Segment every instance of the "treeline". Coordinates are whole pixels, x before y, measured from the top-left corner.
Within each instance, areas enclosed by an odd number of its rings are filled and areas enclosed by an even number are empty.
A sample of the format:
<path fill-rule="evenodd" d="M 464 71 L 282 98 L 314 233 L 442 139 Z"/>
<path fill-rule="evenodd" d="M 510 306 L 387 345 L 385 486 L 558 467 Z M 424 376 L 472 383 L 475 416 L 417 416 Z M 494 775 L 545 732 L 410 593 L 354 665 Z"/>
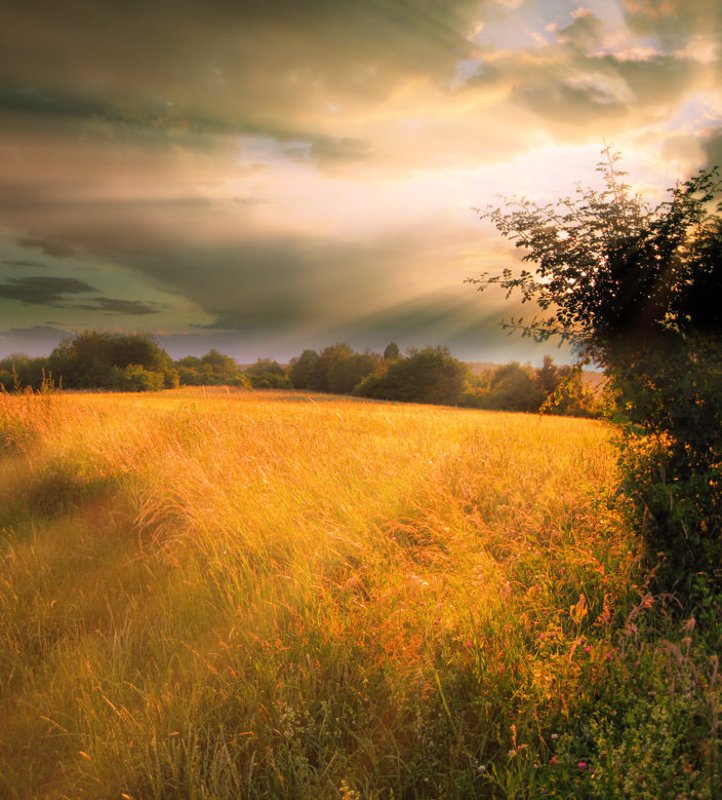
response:
<path fill-rule="evenodd" d="M 555 413 L 582 416 L 596 416 L 600 402 L 583 382 L 580 370 L 556 364 L 548 355 L 540 369 L 514 362 L 491 368 L 476 376 L 444 347 L 411 348 L 403 355 L 395 343 L 388 344 L 383 354 L 368 351 L 356 352 L 346 344 L 336 344 L 319 351 L 307 349 L 285 367 L 272 359 L 261 359 L 244 369 L 231 357 L 212 349 L 202 357 L 189 356 L 175 361 L 148 335 L 86 331 L 61 343 L 48 357 L 11 356 L 0 361 L 0 385 L 7 391 L 44 388 L 95 389 L 110 391 L 153 391 L 181 386 L 227 386 L 261 389 L 298 389 L 397 401 L 453 405 L 486 409 L 537 412 L 543 407 Z"/>

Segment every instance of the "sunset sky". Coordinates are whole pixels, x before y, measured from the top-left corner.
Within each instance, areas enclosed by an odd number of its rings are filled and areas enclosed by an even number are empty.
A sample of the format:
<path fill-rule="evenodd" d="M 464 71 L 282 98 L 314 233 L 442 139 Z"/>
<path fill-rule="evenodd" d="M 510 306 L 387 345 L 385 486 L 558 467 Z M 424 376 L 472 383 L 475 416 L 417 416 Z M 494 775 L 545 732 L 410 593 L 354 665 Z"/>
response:
<path fill-rule="evenodd" d="M 444 344 L 465 360 L 540 359 L 542 352 L 555 352 L 506 335 L 497 324 L 514 312 L 499 295 L 478 295 L 463 279 L 513 263 L 517 255 L 472 211 L 508 194 L 551 199 L 598 180 L 594 167 L 605 141 L 620 151 L 634 187 L 652 196 L 705 165 L 722 162 L 722 3 L 715 0 L 356 0 L 5 0 L 0 5 L 0 352 L 47 353 L 63 336 L 83 328 L 150 331 L 176 356 L 218 348 L 245 362 L 268 356 L 284 360 L 303 349 L 345 341 L 358 348 Z"/>

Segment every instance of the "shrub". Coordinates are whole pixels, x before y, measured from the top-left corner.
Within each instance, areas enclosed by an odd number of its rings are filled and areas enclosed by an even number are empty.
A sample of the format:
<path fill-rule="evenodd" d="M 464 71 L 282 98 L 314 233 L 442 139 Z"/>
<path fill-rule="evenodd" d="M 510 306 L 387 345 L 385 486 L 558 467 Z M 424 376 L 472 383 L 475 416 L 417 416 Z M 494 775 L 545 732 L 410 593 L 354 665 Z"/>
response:
<path fill-rule="evenodd" d="M 625 491 L 632 498 L 652 562 L 664 554 L 664 563 L 657 576 L 660 587 L 689 589 L 697 571 L 707 572 L 722 587 L 722 524 L 720 482 L 722 471 L 722 308 L 718 299 L 722 292 L 722 186 L 715 170 L 705 171 L 669 190 L 669 199 L 654 208 L 630 191 L 616 165 L 619 157 L 608 150 L 599 168 L 605 182 L 602 190 L 579 188 L 576 198 L 563 198 L 555 206 L 542 206 L 527 200 L 509 201 L 506 209 L 489 209 L 485 214 L 503 235 L 525 251 L 523 261 L 535 263 L 535 271 L 506 269 L 499 275 L 473 280 L 481 288 L 497 283 L 510 292 L 519 291 L 524 302 L 534 301 L 544 316 L 526 324 L 519 320 L 510 324 L 541 340 L 556 334 L 573 343 L 584 362 L 595 361 L 604 367 L 617 400 L 617 421 L 622 424 L 621 453 Z"/>
<path fill-rule="evenodd" d="M 467 367 L 452 356 L 445 347 L 427 347 L 420 351 L 412 352 L 410 356 L 392 363 L 385 374 L 368 376 L 357 388 L 356 394 L 367 397 L 410 402 L 455 405 L 459 403 L 467 387 L 468 373 Z"/>

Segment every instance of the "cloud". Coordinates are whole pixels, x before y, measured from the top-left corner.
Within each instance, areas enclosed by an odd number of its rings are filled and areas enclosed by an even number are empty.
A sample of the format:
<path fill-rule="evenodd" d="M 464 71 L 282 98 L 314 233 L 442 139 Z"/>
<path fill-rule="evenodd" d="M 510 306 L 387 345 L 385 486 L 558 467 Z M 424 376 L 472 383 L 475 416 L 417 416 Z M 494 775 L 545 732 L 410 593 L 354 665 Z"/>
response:
<path fill-rule="evenodd" d="M 59 258 L 63 258 L 71 255 L 73 251 L 72 247 L 54 242 L 45 240 L 40 238 L 30 237 L 26 238 L 20 237 L 17 242 L 22 246 L 34 249 L 38 249 L 50 257 Z M 2 193 L 2 189 L 0 187 L 0 197 Z"/>
<path fill-rule="evenodd" d="M 577 15 L 571 24 L 556 31 L 554 41 L 521 50 L 491 52 L 484 56 L 478 75 L 469 79 L 467 91 L 506 90 L 511 101 L 533 111 L 550 131 L 565 138 L 581 139 L 590 132 L 604 131 L 605 135 L 644 124 L 644 120 L 670 114 L 668 110 L 708 79 L 714 67 L 696 60 L 693 56 L 650 49 L 628 50 L 621 42 L 619 47 L 603 47 L 605 30 L 602 21 L 588 11 Z"/>
<path fill-rule="evenodd" d="M 23 259 L 6 259 L 1 262 L 4 264 L 12 267 L 31 268 L 45 268 L 48 266 L 39 262 Z"/>
<path fill-rule="evenodd" d="M 375 328 L 405 333 L 449 330 L 453 314 L 481 335 L 463 308 L 440 296 L 443 320 L 435 321 L 430 291 L 460 282 L 460 252 L 495 250 L 490 234 L 470 229 L 468 208 L 501 193 L 549 194 L 564 179 L 562 192 L 591 169 L 602 137 L 623 148 L 633 141 L 635 168 L 667 168 L 651 151 L 674 150 L 680 164 L 718 147 L 710 129 L 719 118 L 695 126 L 694 92 L 707 91 L 710 109 L 719 105 L 719 41 L 697 53 L 698 37 L 711 44 L 698 13 L 675 1 L 589 0 L 590 8 L 567 14 L 570 4 L 477 0 L 368 1 L 151 0 L 142 4 L 108 0 L 75 0 L 67 5 L 30 0 L 0 5 L 0 231 L 11 266 L 30 266 L 42 251 L 67 278 L 95 268 L 93 295 L 6 279 L 0 290 L 13 319 L 40 322 L 43 304 L 64 308 L 56 317 L 63 325 L 73 314 L 103 324 L 123 320 L 198 335 L 246 341 L 323 336 L 348 324 L 370 336 Z M 708 0 L 697 4 L 715 14 Z"/>
<path fill-rule="evenodd" d="M 632 30 L 643 35 L 656 35 L 669 47 L 683 46 L 689 39 L 701 34 L 717 36 L 722 30 L 722 5 L 716 0 L 651 0 L 622 0 L 627 23 Z"/>
<path fill-rule="evenodd" d="M 454 63 L 475 50 L 468 36 L 487 4 L 481 0 L 413 0 L 400 4 L 370 2 L 310 0 L 300 5 L 296 0 L 279 0 L 270 5 L 244 0 L 230 3 L 219 0 L 144 3 L 140 21 L 137 5 L 119 1 L 104 3 L 101 15 L 94 0 L 81 0 L 61 9 L 49 3 L 4 4 L 0 13 L 0 45 L 3 73 L 14 81 L 1 98 L 14 112 L 137 122 L 160 127 L 203 126 L 203 121 L 241 120 L 247 131 L 306 118 L 309 106 L 366 98 L 374 101 L 388 97 L 399 83 L 410 75 L 426 75 L 434 79 L 453 72 Z"/>
<path fill-rule="evenodd" d="M 70 307 L 80 310 L 99 311 L 110 314 L 117 314 L 133 316 L 142 316 L 157 313 L 160 309 L 159 305 L 154 303 L 148 303 L 136 300 L 115 299 L 101 296 L 86 304 L 75 304 Z"/>
<path fill-rule="evenodd" d="M 701 142 L 706 158 L 706 165 L 710 167 L 715 166 L 722 168 L 722 126 L 710 131 L 703 137 Z"/>
<path fill-rule="evenodd" d="M 68 295 L 91 293 L 96 291 L 93 287 L 84 282 L 74 278 L 45 276 L 30 276 L 25 278 L 12 279 L 8 282 L 0 285 L 0 298 L 18 301 L 25 304 L 53 306 L 59 305 L 66 300 Z"/>

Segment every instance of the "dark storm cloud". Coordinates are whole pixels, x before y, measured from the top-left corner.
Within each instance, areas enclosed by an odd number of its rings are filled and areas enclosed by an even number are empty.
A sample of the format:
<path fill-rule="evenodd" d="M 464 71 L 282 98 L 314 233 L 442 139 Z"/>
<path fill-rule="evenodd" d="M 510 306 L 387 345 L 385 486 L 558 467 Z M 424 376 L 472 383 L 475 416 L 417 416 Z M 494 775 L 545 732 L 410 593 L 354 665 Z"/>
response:
<path fill-rule="evenodd" d="M 93 287 L 82 281 L 73 278 L 46 276 L 30 276 L 24 278 L 12 279 L 8 282 L 0 285 L 0 298 L 18 301 L 25 304 L 55 306 L 59 305 L 65 301 L 69 295 L 92 293 L 96 291 Z"/>
<path fill-rule="evenodd" d="M 50 257 L 59 258 L 69 257 L 73 252 L 73 248 L 67 245 L 34 237 L 19 237 L 17 242 L 21 245 L 33 249 L 38 249 Z M 2 187 L 0 187 L 0 205 L 2 202 Z"/>
<path fill-rule="evenodd" d="M 46 268 L 47 265 L 43 264 L 39 262 L 22 259 L 7 259 L 2 261 L 2 263 L 8 266 L 14 267 L 29 268 Z"/>
<path fill-rule="evenodd" d="M 300 126 L 289 126 L 270 121 L 262 125 L 243 116 L 234 116 L 232 108 L 224 109 L 225 116 L 209 116 L 200 110 L 184 111 L 168 103 L 150 103 L 142 98 L 130 107 L 115 105 L 97 96 L 49 87 L 38 89 L 31 87 L 0 87 L 0 118 L 11 119 L 16 115 L 15 126 L 22 128 L 23 119 L 36 130 L 40 127 L 49 132 L 53 125 L 63 126 L 70 122 L 82 131 L 86 140 L 119 144 L 154 146 L 169 144 L 201 149 L 216 149 L 219 145 L 215 137 L 250 135 L 268 135 L 296 150 L 299 159 L 310 157 L 319 163 L 362 160 L 369 155 L 370 145 L 360 139 L 324 135 Z M 20 195 L 15 203 L 23 202 Z"/>
<path fill-rule="evenodd" d="M 101 296 L 86 304 L 75 304 L 69 307 L 79 310 L 100 311 L 110 314 L 117 314 L 133 316 L 142 316 L 156 313 L 161 309 L 158 305 L 135 300 L 115 299 Z"/>
<path fill-rule="evenodd" d="M 5 88 L 0 94 L 0 107 L 18 114 L 134 121 L 159 128 L 184 126 L 214 132 L 271 130 L 307 115 L 308 105 L 330 96 L 382 98 L 392 92 L 398 80 L 412 74 L 424 74 L 440 80 L 453 73 L 454 63 L 474 51 L 467 32 L 485 4 L 479 0 L 409 0 L 403 3 L 312 0 L 279 0 L 271 4 L 240 0 L 231 4 L 219 1 L 127 3 L 80 0 L 71 4 L 25 1 L 4 3 L 0 11 L 0 74 L 5 76 Z"/>
<path fill-rule="evenodd" d="M 76 118 L 87 119 L 92 117 L 121 118 L 107 103 L 96 97 L 63 91 L 38 89 L 32 86 L 0 86 L 0 114 L 17 114 L 44 117 Z"/>
<path fill-rule="evenodd" d="M 329 241 L 307 237 L 250 237 L 229 247 L 186 248 L 161 255 L 126 259 L 125 263 L 145 278 L 163 287 L 170 287 L 196 303 L 215 319 L 202 327 L 207 330 L 252 331 L 266 332 L 292 328 L 338 315 L 341 305 L 346 313 L 355 306 L 368 303 L 376 292 L 384 291 L 393 257 L 393 247 L 387 249 L 386 243 L 366 245 Z"/>

